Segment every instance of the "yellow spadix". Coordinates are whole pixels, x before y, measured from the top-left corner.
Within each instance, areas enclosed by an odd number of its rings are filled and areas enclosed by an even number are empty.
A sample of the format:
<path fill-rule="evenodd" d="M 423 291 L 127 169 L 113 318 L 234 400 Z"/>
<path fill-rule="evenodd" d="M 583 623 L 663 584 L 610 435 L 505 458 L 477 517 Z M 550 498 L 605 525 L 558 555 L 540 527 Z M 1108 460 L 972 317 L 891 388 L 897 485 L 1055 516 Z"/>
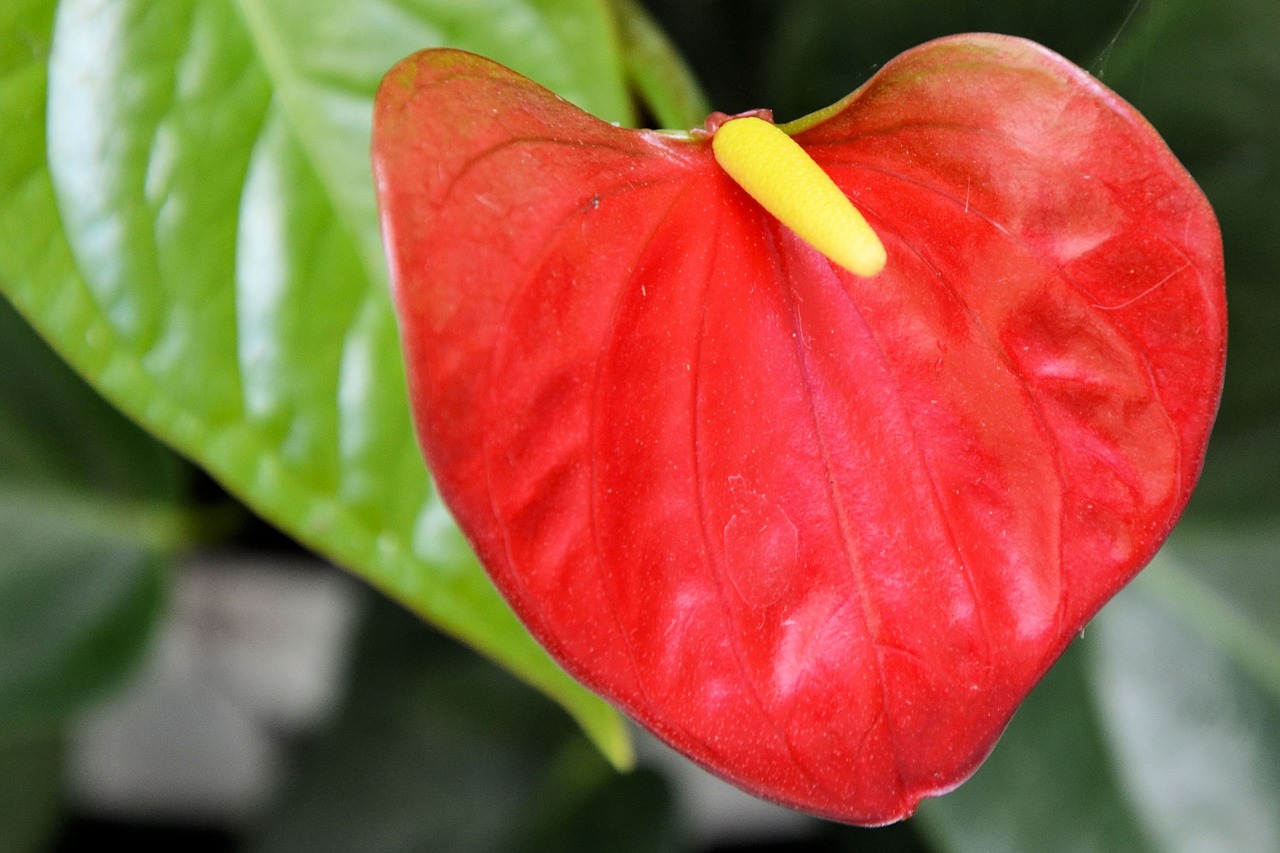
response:
<path fill-rule="evenodd" d="M 714 156 L 724 171 L 767 211 L 833 262 L 858 276 L 874 276 L 882 270 L 886 262 L 885 247 L 863 216 L 818 164 L 789 136 L 770 122 L 754 117 L 742 117 L 727 121 L 716 130 L 712 140 Z"/>

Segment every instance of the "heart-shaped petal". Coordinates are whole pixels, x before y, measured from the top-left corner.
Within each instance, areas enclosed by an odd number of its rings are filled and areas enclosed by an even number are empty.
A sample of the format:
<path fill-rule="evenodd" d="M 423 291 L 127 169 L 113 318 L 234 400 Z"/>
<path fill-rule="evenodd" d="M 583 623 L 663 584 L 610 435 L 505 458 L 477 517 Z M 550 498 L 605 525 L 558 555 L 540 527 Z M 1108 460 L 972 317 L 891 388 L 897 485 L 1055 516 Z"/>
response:
<path fill-rule="evenodd" d="M 441 491 L 498 586 L 533 633 L 568 670 L 695 760 L 757 794 L 845 822 L 888 823 L 964 780 L 989 752 L 1017 705 L 1088 619 L 1152 557 L 1190 497 L 1220 393 L 1225 347 L 1223 272 L 1218 226 L 1202 194 L 1146 121 L 1086 73 L 1039 46 L 1009 37 L 974 35 L 937 40 L 898 57 L 848 99 L 785 128 L 864 214 L 888 252 L 883 272 L 862 278 L 837 266 L 772 217 L 716 164 L 709 134 L 624 130 L 596 120 L 512 71 L 466 53 L 428 50 L 390 72 L 377 99 L 373 157 L 420 438 Z"/>

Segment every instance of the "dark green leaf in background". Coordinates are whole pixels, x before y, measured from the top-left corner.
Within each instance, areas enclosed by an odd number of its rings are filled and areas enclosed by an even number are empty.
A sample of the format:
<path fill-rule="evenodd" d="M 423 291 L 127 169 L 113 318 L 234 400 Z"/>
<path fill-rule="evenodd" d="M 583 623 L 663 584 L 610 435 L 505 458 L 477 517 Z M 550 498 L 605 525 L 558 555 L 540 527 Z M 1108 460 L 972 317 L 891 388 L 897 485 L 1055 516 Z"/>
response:
<path fill-rule="evenodd" d="M 761 93 L 775 108 L 799 115 L 821 108 L 846 95 L 896 54 L 931 39 L 958 32 L 997 32 L 1027 37 L 1042 43 L 1087 67 L 1099 45 L 1118 29 L 1131 7 L 1108 0 L 1078 0 L 1068 3 L 993 3 L 980 0 L 924 0 L 908 4 L 889 0 L 804 0 L 780 15 L 776 38 L 762 66 Z"/>
<path fill-rule="evenodd" d="M 1269 597 L 1252 608 L 1261 618 L 1195 582 L 1178 555 L 1207 553 L 1209 545 L 1181 535 L 1128 590 L 1107 606 L 1023 705 L 991 757 L 969 783 L 944 798 L 923 805 L 918 819 L 941 849 L 958 853 L 1038 851 L 1260 851 L 1280 848 L 1280 684 L 1280 643 L 1272 633 L 1280 622 Z M 1235 543 L 1235 559 L 1257 570 L 1268 563 L 1249 562 L 1259 555 Z"/>
<path fill-rule="evenodd" d="M 0 762 L 0 850 L 41 849 L 55 826 L 61 800 L 59 775 L 60 733 L 70 716 L 118 684 L 139 660 L 159 613 L 164 585 L 164 556 L 188 536 L 189 515 L 178 506 L 179 470 L 172 455 L 114 411 L 53 355 L 7 304 L 0 303 Z"/>
<path fill-rule="evenodd" d="M 0 303 L 0 852 L 43 851 L 57 829 L 61 810 L 61 735 L 70 717 L 120 683 L 139 659 L 159 612 L 164 586 L 164 556 L 189 536 L 190 516 L 177 503 L 182 490 L 180 469 L 172 455 L 117 413 L 65 366 L 6 303 Z M 14 3 L 0 7 L 0 31 L 17 37 L 0 40 L 0 105 L 33 104 L 23 98 L 39 88 L 39 74 L 32 66 L 43 58 L 40 34 L 49 20 L 33 3 Z M 7 114 L 3 145 L 18 157 L 0 157 L 0 183 L 11 189 L 0 202 L 0 233 L 9 236 L 39 229 L 11 214 L 8 195 L 20 196 L 30 188 L 20 180 L 22 156 L 38 156 L 41 139 L 20 132 L 29 114 Z"/>
<path fill-rule="evenodd" d="M 1155 851 L 1127 800 L 1091 698 L 1084 644 L 1075 644 L 1021 706 L 991 757 L 968 783 L 943 798 L 923 803 L 917 819 L 941 849 L 962 853 L 1056 853 L 1128 851 Z"/>
<path fill-rule="evenodd" d="M 650 4 L 681 47 L 711 95 L 713 108 L 733 112 L 762 107 L 772 109 L 780 120 L 789 120 L 829 105 L 851 92 L 894 55 L 930 39 L 960 32 L 988 31 L 1020 35 L 1040 41 L 1080 63 L 1088 64 L 1119 29 L 1132 7 L 1107 0 L 1080 0 L 1070 3 L 958 0 L 788 0 L 651 0 Z"/>
<path fill-rule="evenodd" d="M 186 539 L 186 516 L 176 504 L 181 489 L 174 457 L 112 409 L 54 356 L 7 304 L 0 304 L 0 543 L 0 720 L 11 726 L 55 724 L 120 677 L 138 657 L 158 610 L 163 585 L 161 556 Z"/>
<path fill-rule="evenodd" d="M 658 126 L 670 129 L 686 129 L 701 127 L 710 110 L 710 106 L 690 68 L 638 0 L 611 0 L 617 18 L 627 70 L 634 87 Z"/>
<path fill-rule="evenodd" d="M 53 354 L 7 303 L 0 302 L 0 852 L 43 850 L 56 827 L 61 803 L 61 732 L 71 716 L 120 683 L 139 660 L 159 614 L 165 583 L 166 555 L 189 538 L 195 517 L 177 503 L 181 490 L 180 469 L 172 455 L 109 406 Z"/>
<path fill-rule="evenodd" d="M 1185 626 L 1233 662 L 1241 675 L 1266 694 L 1280 711 L 1280 595 L 1280 528 L 1274 525 L 1234 529 L 1229 532 L 1187 524 L 1178 530 L 1142 579 L 1142 587 L 1158 599 Z"/>
<path fill-rule="evenodd" d="M 1092 682 L 1122 788 L 1160 851 L 1171 853 L 1198 851 L 1270 851 L 1280 847 L 1280 693 L 1267 690 L 1231 653 L 1235 651 L 1188 629 L 1176 608 L 1169 607 L 1161 588 L 1167 567 L 1158 559 L 1141 581 L 1118 597 L 1099 617 L 1089 632 Z"/>
<path fill-rule="evenodd" d="M 708 95 L 710 108 L 731 113 L 774 105 L 763 101 L 760 86 L 762 56 L 775 37 L 780 19 L 805 6 L 802 0 L 664 0 L 643 0 L 681 52 Z"/>
<path fill-rule="evenodd" d="M 399 610 L 383 604 L 372 610 L 354 664 L 355 676 L 345 708 L 333 728 L 304 755 L 295 782 L 248 848 L 255 853 L 378 851 L 382 853 L 532 853 L 536 851 L 654 853 L 679 850 L 671 792 L 651 770 L 618 775 L 557 709 L 514 679 L 437 637 Z"/>
<path fill-rule="evenodd" d="M 57 829 L 61 799 L 61 744 L 56 731 L 45 730 L 37 732 L 28 731 L 18 738 L 0 735 L 0 853 L 41 853 L 48 850 L 49 840 Z"/>

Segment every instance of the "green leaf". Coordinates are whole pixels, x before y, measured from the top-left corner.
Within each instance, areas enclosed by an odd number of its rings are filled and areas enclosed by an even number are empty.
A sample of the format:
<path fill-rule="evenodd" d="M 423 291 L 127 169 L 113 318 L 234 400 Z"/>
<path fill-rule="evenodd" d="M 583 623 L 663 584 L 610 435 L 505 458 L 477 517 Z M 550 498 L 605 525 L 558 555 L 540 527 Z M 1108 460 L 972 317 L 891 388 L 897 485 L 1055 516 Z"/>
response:
<path fill-rule="evenodd" d="M 410 427 L 394 320 L 385 287 L 367 152 L 372 95 L 382 71 L 411 49 L 444 43 L 489 53 L 613 120 L 630 120 L 609 10 L 600 3 L 521 0 L 481 2 L 283 2 L 196 0 L 58 3 L 22 0 L 3 11 L 3 135 L 0 146 L 0 272 L 7 294 L 67 359 L 118 407 L 199 463 L 265 517 L 562 701 L 615 763 L 629 761 L 629 740 L 616 713 L 565 675 L 527 635 L 489 585 L 432 490 Z"/>
<path fill-rule="evenodd" d="M 665 778 L 653 769 L 641 767 L 626 773 L 598 773 L 600 777 L 592 786 L 570 787 L 554 776 L 543 783 L 543 788 L 554 788 L 557 793 L 555 807 L 541 806 L 530 827 L 515 834 L 515 840 L 501 847 L 501 853 L 541 853 L 548 850 L 582 853 L 605 851 L 612 853 L 678 853 L 687 849 L 675 815 L 674 793 Z M 591 773 L 591 765 L 600 763 L 581 749 L 567 749 L 559 764 L 577 764 L 575 777 Z"/>
<path fill-rule="evenodd" d="M 525 851 L 631 851 L 649 853 L 676 849 L 669 789 L 650 770 L 618 775 L 554 706 L 507 675 L 478 661 L 401 613 L 380 604 L 370 613 L 353 667 L 355 675 L 346 704 L 334 725 L 304 755 L 294 782 L 275 810 L 263 820 L 248 848 L 256 853 L 431 850 L 453 853 L 521 853 Z"/>
<path fill-rule="evenodd" d="M 1164 602 L 1164 573 L 1171 567 L 1158 560 L 1136 586 L 1115 599 L 1090 628 L 1092 679 L 1124 791 L 1160 850 L 1172 853 L 1206 850 L 1280 850 L 1280 708 L 1280 694 L 1260 684 L 1235 645 L 1221 645 L 1192 629 Z M 1273 643 L 1273 667 L 1280 663 Z"/>
<path fill-rule="evenodd" d="M 1280 499 L 1275 484 L 1280 481 L 1280 416 L 1273 420 L 1246 426 L 1220 422 L 1212 438 L 1200 481 L 1187 509 L 1184 524 L 1225 529 L 1254 527 L 1261 524 L 1274 524 L 1280 520 Z M 1235 356 L 1235 339 L 1231 337 L 1228 373 L 1230 379 L 1240 361 Z M 1229 308 L 1232 327 L 1239 325 L 1231 302 Z M 1234 291 L 1233 279 L 1228 272 L 1228 291 Z M 1267 364 L 1274 360 L 1268 356 Z"/>
<path fill-rule="evenodd" d="M 139 660 L 160 609 L 164 580 L 162 552 L 187 537 L 189 516 L 174 503 L 180 484 L 174 457 L 112 409 L 65 366 L 4 301 L 0 300 L 0 775 L 0 853 L 33 853 L 48 849 L 58 830 L 63 803 L 61 730 L 67 717 L 118 684 Z M 0 104 L 24 103 L 21 97 L 37 89 L 38 74 L 28 70 L 41 53 L 41 35 L 50 20 L 34 3 L 5 4 L 0 15 Z M 13 123 L 0 144 L 26 154 L 38 153 L 40 140 L 24 134 Z M 0 182 L 9 187 L 22 162 L 0 156 Z M 7 207 L 2 207 L 4 244 L 12 233 Z"/>
<path fill-rule="evenodd" d="M 0 719 L 9 725 L 62 717 L 99 694 L 127 673 L 143 649 L 161 601 L 162 582 L 161 565 L 134 549 L 105 547 L 103 543 L 68 543 L 68 533 L 46 524 L 22 535 L 0 518 L 0 535 L 5 543 L 6 555 L 0 563 L 0 704 Z"/>
<path fill-rule="evenodd" d="M 1271 697 L 1271 702 L 1280 710 L 1280 611 L 1274 606 L 1280 596 L 1280 530 L 1274 525 L 1225 531 L 1184 526 L 1176 532 L 1154 563 L 1143 573 L 1141 587 L 1179 618 L 1182 624 L 1231 660 L 1242 676 Z"/>
<path fill-rule="evenodd" d="M 628 73 L 634 85 L 662 127 L 674 129 L 688 129 L 701 126 L 710 111 L 708 101 L 692 71 L 656 23 L 636 0 L 611 0 L 618 22 Z"/>

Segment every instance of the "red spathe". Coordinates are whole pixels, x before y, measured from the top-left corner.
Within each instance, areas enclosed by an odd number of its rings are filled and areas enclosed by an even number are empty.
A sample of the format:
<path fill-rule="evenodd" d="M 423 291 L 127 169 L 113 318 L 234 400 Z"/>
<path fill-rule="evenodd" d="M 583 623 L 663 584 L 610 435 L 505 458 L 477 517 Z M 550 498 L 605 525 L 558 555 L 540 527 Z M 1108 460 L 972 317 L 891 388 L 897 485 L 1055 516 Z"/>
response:
<path fill-rule="evenodd" d="M 1092 615 L 1153 556 L 1183 509 L 1198 475 L 1221 387 L 1225 348 L 1223 268 L 1218 226 L 1201 192 L 1150 126 L 1130 107 L 1081 70 L 1038 45 L 1005 36 L 969 35 L 937 40 L 904 54 L 794 137 L 865 215 L 889 254 L 883 273 L 862 279 L 836 267 L 757 206 L 715 163 L 708 140 L 617 128 L 595 119 L 506 68 L 461 51 L 425 51 L 402 62 L 384 80 L 375 111 L 374 164 L 420 439 L 441 492 L 495 582 L 530 630 L 569 671 L 701 764 L 758 795 L 838 820 L 876 825 L 910 815 L 920 799 L 959 785 L 989 752 L 1017 705 Z"/>

